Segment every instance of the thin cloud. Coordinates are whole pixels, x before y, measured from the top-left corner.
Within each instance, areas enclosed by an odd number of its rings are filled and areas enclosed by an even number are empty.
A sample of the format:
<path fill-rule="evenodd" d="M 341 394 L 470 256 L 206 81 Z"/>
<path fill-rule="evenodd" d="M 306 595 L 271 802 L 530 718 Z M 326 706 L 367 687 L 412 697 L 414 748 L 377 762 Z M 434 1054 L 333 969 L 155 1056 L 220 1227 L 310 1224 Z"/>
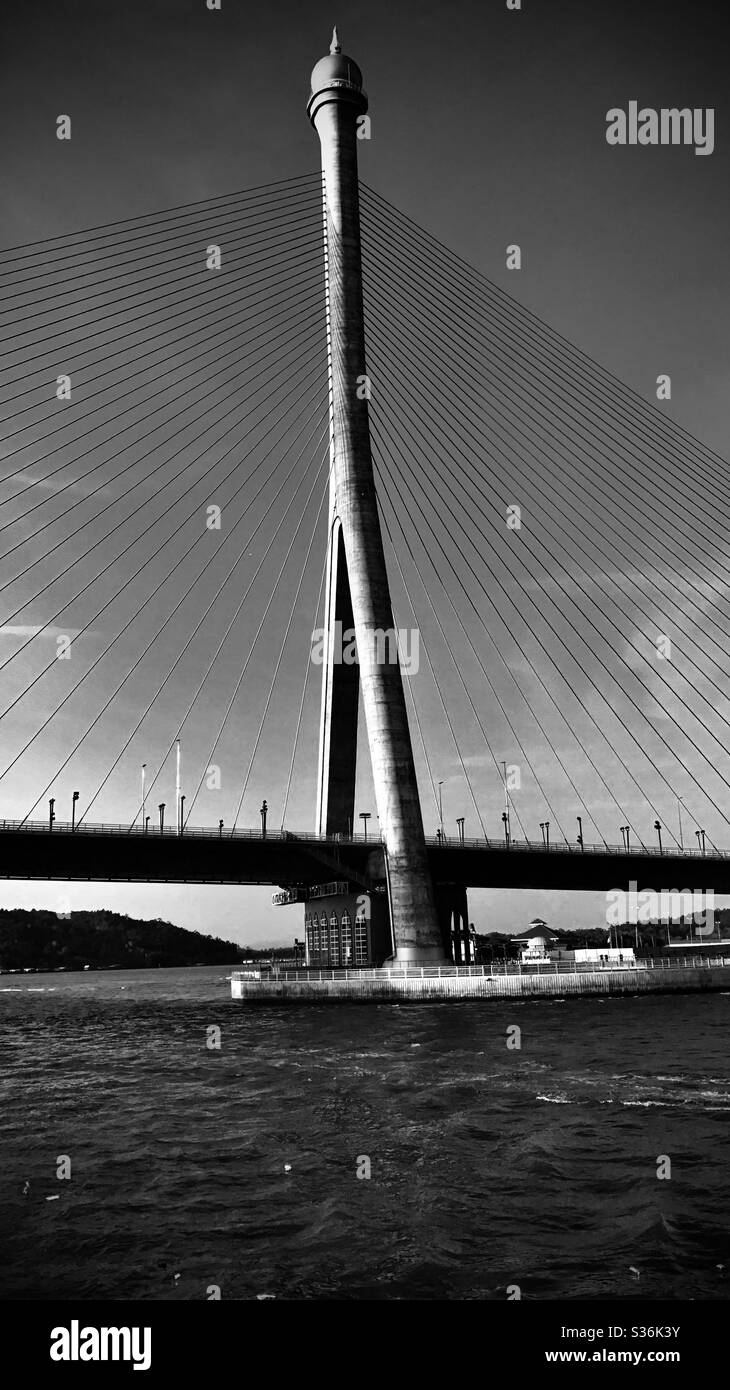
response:
<path fill-rule="evenodd" d="M 39 636 L 50 638 L 61 636 L 66 636 L 74 640 L 81 630 L 68 627 L 33 625 L 5 625 L 0 628 L 0 636 L 27 637 L 25 638 Z"/>

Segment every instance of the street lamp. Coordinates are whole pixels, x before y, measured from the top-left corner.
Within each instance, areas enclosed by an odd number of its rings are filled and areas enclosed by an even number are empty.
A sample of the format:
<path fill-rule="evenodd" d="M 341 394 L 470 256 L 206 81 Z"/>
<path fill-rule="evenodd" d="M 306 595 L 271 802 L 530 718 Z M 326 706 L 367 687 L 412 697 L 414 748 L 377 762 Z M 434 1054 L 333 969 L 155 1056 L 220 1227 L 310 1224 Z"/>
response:
<path fill-rule="evenodd" d="M 458 830 L 459 838 L 460 842 L 463 847 L 464 844 L 464 833 L 465 817 L 459 817 L 456 821 Z"/>
<path fill-rule="evenodd" d="M 160 834 L 162 835 L 164 832 L 164 821 L 165 803 L 160 803 L 158 809 L 159 809 L 160 825 Z"/>
<path fill-rule="evenodd" d="M 148 827 L 150 819 L 150 816 L 145 816 L 144 825 L 144 834 L 147 835 L 148 833 Z"/>
<path fill-rule="evenodd" d="M 502 820 L 504 828 L 505 842 L 507 848 L 509 848 L 510 842 L 510 833 L 508 812 L 504 811 L 502 814 Z"/>
<path fill-rule="evenodd" d="M 659 849 L 660 854 L 664 853 L 662 847 L 661 828 L 661 822 L 657 819 L 654 823 L 654 827 L 657 832 L 658 837 Z"/>
<path fill-rule="evenodd" d="M 549 850 L 549 830 L 550 822 L 546 821 L 539 824 L 543 837 L 543 842 L 546 849 Z"/>
<path fill-rule="evenodd" d="M 364 826 L 364 837 L 367 841 L 367 822 L 371 817 L 371 813 L 360 813 L 359 818 L 363 820 Z"/>
<path fill-rule="evenodd" d="M 683 850 L 683 834 L 681 813 L 682 799 L 679 795 L 677 798 L 678 810 L 679 836 L 679 840 L 680 850 Z"/>
<path fill-rule="evenodd" d="M 510 810 L 510 802 L 507 775 L 507 769 L 506 760 L 503 760 L 501 765 L 503 772 L 503 781 L 505 801 L 505 812 L 503 816 L 503 822 L 506 815 L 505 830 L 508 845 L 511 839 Z"/>
<path fill-rule="evenodd" d="M 146 784 L 146 763 L 141 764 L 141 797 L 142 805 L 141 810 L 143 821 L 145 817 Z"/>
<path fill-rule="evenodd" d="M 441 789 L 443 785 L 443 781 L 439 781 L 438 786 L 439 819 L 442 837 L 443 837 L 443 820 L 442 797 L 442 793 Z"/>
<path fill-rule="evenodd" d="M 224 823 L 223 819 L 219 819 L 219 837 L 222 838 L 222 834 Z"/>
<path fill-rule="evenodd" d="M 260 809 L 262 829 L 262 838 L 266 838 L 267 815 L 268 807 L 265 798 Z"/>
<path fill-rule="evenodd" d="M 703 855 L 705 854 L 705 831 L 701 829 L 697 829 L 695 832 L 698 842 L 698 847 Z"/>
<path fill-rule="evenodd" d="M 179 833 L 181 836 L 184 831 L 184 803 L 186 798 L 184 794 L 181 794 L 180 799 L 180 810 Z"/>
<path fill-rule="evenodd" d="M 72 833 L 75 829 L 75 807 L 80 795 L 79 791 L 74 791 L 72 797 Z"/>
<path fill-rule="evenodd" d="M 55 798 L 49 798 L 49 832 L 52 832 L 53 821 L 54 822 L 56 818 L 54 810 L 55 802 Z"/>
<path fill-rule="evenodd" d="M 177 824 L 177 833 L 180 834 L 180 805 L 181 783 L 181 741 L 179 736 L 176 741 L 176 800 L 175 804 Z"/>
<path fill-rule="evenodd" d="M 582 825 L 582 820 L 581 816 L 577 816 L 578 830 L 577 842 L 582 852 L 584 852 L 584 845 Z"/>

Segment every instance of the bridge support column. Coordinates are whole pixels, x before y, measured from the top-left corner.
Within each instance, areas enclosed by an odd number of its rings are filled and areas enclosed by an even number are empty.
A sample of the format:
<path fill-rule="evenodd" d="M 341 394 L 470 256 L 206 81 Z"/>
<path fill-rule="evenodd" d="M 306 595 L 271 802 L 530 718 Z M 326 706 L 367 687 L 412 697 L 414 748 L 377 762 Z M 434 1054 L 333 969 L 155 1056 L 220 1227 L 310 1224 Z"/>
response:
<path fill-rule="evenodd" d="M 427 856 L 377 505 L 370 444 L 362 289 L 357 159 L 357 124 L 368 108 L 359 67 L 342 53 L 335 30 L 330 54 L 314 66 L 308 113 L 320 139 L 322 155 L 330 393 L 331 512 L 329 622 L 336 616 L 341 561 L 346 567 L 380 829 L 388 855 L 389 895 L 396 958 L 399 962 L 430 963 L 445 959 Z M 353 686 L 331 669 L 333 643 L 328 632 L 321 738 L 319 808 L 319 828 L 347 832 L 346 818 L 354 819 L 354 745 L 351 728 L 341 743 L 338 730 L 352 719 Z M 343 552 L 334 537 L 341 530 Z"/>

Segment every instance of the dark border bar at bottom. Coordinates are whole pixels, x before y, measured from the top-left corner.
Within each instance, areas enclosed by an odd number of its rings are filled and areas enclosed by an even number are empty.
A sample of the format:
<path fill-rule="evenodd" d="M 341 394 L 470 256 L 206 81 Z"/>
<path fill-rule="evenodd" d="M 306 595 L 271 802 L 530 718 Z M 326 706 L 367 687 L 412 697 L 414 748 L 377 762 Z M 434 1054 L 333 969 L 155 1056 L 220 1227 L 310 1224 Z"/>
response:
<path fill-rule="evenodd" d="M 4 1303 L 0 1309 L 3 1380 L 9 1385 L 25 1383 L 52 1385 L 73 1375 L 76 1383 L 100 1386 L 109 1377 L 134 1376 L 135 1356 L 142 1384 L 179 1375 L 183 1384 L 208 1383 L 229 1366 L 237 1376 L 306 1377 L 315 1364 L 330 1367 L 326 1379 L 391 1375 L 401 1364 L 411 1378 L 422 1366 L 431 1381 L 442 1365 L 446 1373 L 467 1356 L 492 1378 L 496 1370 L 515 1377 L 551 1366 L 635 1369 L 649 1366 L 691 1374 L 711 1369 L 724 1350 L 722 1303 L 662 1301 L 572 1302 L 492 1301 L 477 1303 L 467 1299 L 450 1303 L 436 1314 L 432 1302 L 385 1300 L 364 1319 L 332 1318 L 328 1300 L 211 1303 L 73 1302 Z M 105 1328 L 118 1329 L 118 1338 L 105 1339 L 107 1348 L 130 1352 L 127 1360 L 97 1359 Z"/>

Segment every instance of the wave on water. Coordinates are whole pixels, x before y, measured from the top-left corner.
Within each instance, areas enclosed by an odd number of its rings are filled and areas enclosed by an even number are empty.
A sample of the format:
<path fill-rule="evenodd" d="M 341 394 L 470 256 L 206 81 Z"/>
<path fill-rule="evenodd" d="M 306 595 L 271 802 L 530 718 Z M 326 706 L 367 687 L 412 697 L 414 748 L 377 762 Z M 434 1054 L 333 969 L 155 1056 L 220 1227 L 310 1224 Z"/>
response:
<path fill-rule="evenodd" d="M 263 1292 L 281 1299 L 499 1299 L 517 1271 L 525 1275 L 525 1296 L 541 1299 L 717 1299 L 730 1288 L 727 1211 L 730 1200 L 730 1126 L 715 1111 L 730 1111 L 727 1009 L 716 996 L 648 996 L 629 1009 L 616 997 L 604 1011 L 586 1000 L 560 999 L 560 1018 L 540 1000 L 466 1002 L 453 1009 L 420 1005 L 251 1010 L 231 1006 L 222 1049 L 205 1049 L 206 1030 L 227 971 L 208 968 L 57 976 L 43 990 L 18 977 L 0 989 L 0 1048 L 4 1060 L 0 1114 L 6 1230 L 0 1273 L 0 1298 L 200 1299 L 211 1277 L 230 1299 L 255 1299 Z M 66 1152 L 71 1132 L 83 1178 L 52 1203 L 47 1156 Z M 661 1152 L 681 1158 L 681 1182 L 657 1182 L 653 1160 Z M 517 1006 L 523 1010 L 522 1049 L 506 1048 L 504 1030 Z M 373 1183 L 356 1183 L 358 1156 L 371 1154 Z"/>
<path fill-rule="evenodd" d="M 0 993 L 35 993 L 56 992 L 56 987 L 11 986 L 6 987 L 0 987 Z"/>
<path fill-rule="evenodd" d="M 543 1082 L 560 1082 L 556 1088 L 532 1092 L 536 1100 L 545 1103 L 592 1107 L 617 1104 L 633 1108 L 665 1108 L 676 1111 L 691 1109 L 702 1110 L 730 1108 L 730 1094 L 728 1079 L 684 1074 L 676 1076 L 661 1075 L 602 1073 L 596 1069 L 540 1077 Z M 526 1068 L 521 1075 L 495 1078 L 498 1084 L 505 1079 L 507 1089 L 519 1092 L 531 1089 L 537 1079 L 533 1067 Z"/>

